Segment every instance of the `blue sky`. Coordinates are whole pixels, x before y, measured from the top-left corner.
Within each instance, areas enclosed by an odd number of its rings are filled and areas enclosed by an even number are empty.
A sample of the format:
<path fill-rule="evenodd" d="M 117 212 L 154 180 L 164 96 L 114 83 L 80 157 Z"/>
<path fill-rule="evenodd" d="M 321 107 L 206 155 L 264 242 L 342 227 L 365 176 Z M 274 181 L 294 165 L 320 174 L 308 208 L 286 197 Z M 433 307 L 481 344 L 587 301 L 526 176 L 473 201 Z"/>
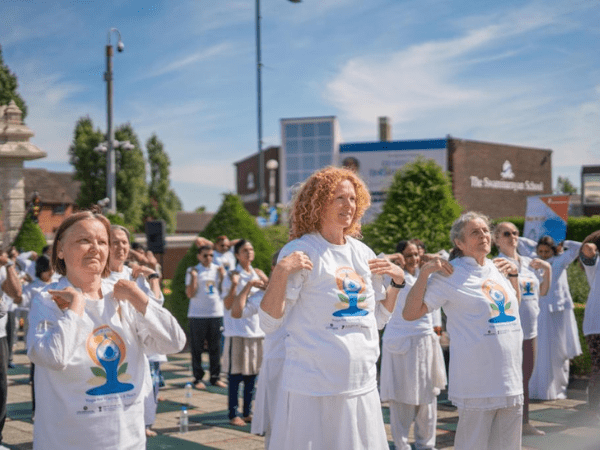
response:
<path fill-rule="evenodd" d="M 390 116 L 393 140 L 453 137 L 553 149 L 553 177 L 567 176 L 579 187 L 581 164 L 600 164 L 600 8 L 598 0 L 491 1 L 441 0 L 305 0 L 297 5 L 285 0 L 262 0 L 263 132 L 265 145 L 280 145 L 280 118 L 337 115 L 343 142 L 376 141 L 378 116 Z M 19 78 L 19 91 L 30 109 L 26 122 L 37 134 L 31 141 L 48 153 L 48 157 L 25 166 L 69 171 L 68 152 L 76 120 L 89 114 L 97 128 L 106 129 L 105 47 L 109 28 L 119 28 L 126 50 L 114 56 L 114 123 L 130 122 L 143 144 L 155 132 L 171 157 L 171 182 L 187 211 L 203 205 L 214 212 L 221 203 L 221 193 L 234 190 L 234 162 L 257 151 L 254 0 L 97 1 L 93 0 L 51 1 L 3 0 L 0 6 L 0 40 L 4 61 Z"/>

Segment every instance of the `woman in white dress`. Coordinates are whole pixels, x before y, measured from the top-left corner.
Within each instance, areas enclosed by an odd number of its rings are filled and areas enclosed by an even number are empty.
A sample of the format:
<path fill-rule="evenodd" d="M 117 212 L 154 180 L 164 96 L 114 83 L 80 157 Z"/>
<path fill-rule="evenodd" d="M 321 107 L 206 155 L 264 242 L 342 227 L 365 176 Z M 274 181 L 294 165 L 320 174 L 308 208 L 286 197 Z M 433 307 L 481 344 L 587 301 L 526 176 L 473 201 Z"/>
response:
<path fill-rule="evenodd" d="M 529 396 L 533 399 L 548 400 L 563 399 L 567 398 L 567 390 L 569 379 L 569 360 L 582 353 L 579 337 L 577 324 L 574 313 L 574 306 L 569 287 L 566 268 L 577 259 L 582 243 L 566 240 L 561 245 L 562 249 L 555 245 L 554 240 L 549 236 L 544 236 L 537 242 L 520 236 L 518 249 L 519 253 L 532 257 L 538 257 L 548 262 L 552 267 L 552 280 L 547 295 L 539 297 L 540 313 L 538 319 L 538 331 L 536 363 L 529 384 Z"/>
<path fill-rule="evenodd" d="M 519 283 L 521 290 L 521 301 L 519 312 L 523 334 L 523 384 L 524 396 L 523 419 L 523 434 L 544 435 L 544 432 L 534 427 L 529 421 L 529 382 L 534 368 L 536 356 L 537 326 L 539 311 L 539 297 L 547 294 L 552 278 L 552 269 L 549 263 L 538 258 L 533 259 L 526 256 L 521 256 L 517 251 L 519 232 L 516 226 L 509 222 L 502 222 L 497 225 L 494 231 L 494 242 L 500 251 L 498 257 L 507 259 L 517 265 L 519 269 Z"/>
<path fill-rule="evenodd" d="M 379 354 L 378 328 L 382 328 L 393 312 L 398 292 L 404 285 L 404 272 L 388 260 L 376 258 L 374 252 L 352 236 L 360 236 L 360 220 L 370 203 L 370 196 L 363 182 L 350 170 L 328 167 L 313 174 L 299 191 L 292 207 L 290 241 L 280 252 L 280 260 L 294 253 L 303 269 L 285 277 L 273 276 L 264 296 L 259 312 L 263 329 L 272 333 L 285 321 L 286 330 L 282 401 L 278 402 L 271 438 L 271 448 L 279 450 L 388 449 L 376 379 L 376 364 Z M 393 284 L 387 293 L 383 285 L 383 276 L 390 275 Z"/>
<path fill-rule="evenodd" d="M 148 370 L 145 353 L 177 353 L 185 346 L 185 334 L 173 316 L 165 309 L 156 304 L 132 281 L 122 279 L 113 284 L 104 282 L 103 277 L 109 276 L 110 224 L 104 216 L 86 211 L 73 214 L 64 220 L 57 230 L 53 246 L 52 264 L 63 277 L 38 295 L 32 303 L 28 341 L 28 357 L 35 363 L 36 417 L 34 428 L 34 450 L 65 450 L 141 450 L 146 448 L 144 417 L 145 376 Z"/>
<path fill-rule="evenodd" d="M 406 288 L 399 291 L 395 310 L 385 329 L 383 336 L 380 388 L 381 400 L 389 402 L 391 432 L 397 450 L 410 450 L 408 439 L 410 427 L 414 421 L 415 447 L 420 450 L 435 449 L 437 414 L 437 396 L 446 384 L 446 374 L 443 355 L 438 336 L 434 331 L 432 312 L 415 321 L 406 321 L 402 316 L 407 294 L 418 276 L 420 260 L 419 249 L 412 241 L 401 241 L 396 248 L 397 254 L 402 255 L 401 264 L 405 272 Z"/>
<path fill-rule="evenodd" d="M 493 262 L 487 257 L 491 249 L 491 236 L 488 217 L 468 211 L 453 223 L 449 237 L 455 246 L 451 253 L 455 256 L 450 262 L 436 258 L 422 266 L 416 281 L 408 295 L 403 313 L 405 320 L 415 320 L 441 306 L 447 316 L 447 328 L 450 338 L 449 398 L 458 408 L 459 419 L 454 444 L 455 450 L 521 450 L 523 389 L 522 380 L 522 334 L 518 310 L 520 298 L 517 266 L 507 259 L 497 258 Z"/>

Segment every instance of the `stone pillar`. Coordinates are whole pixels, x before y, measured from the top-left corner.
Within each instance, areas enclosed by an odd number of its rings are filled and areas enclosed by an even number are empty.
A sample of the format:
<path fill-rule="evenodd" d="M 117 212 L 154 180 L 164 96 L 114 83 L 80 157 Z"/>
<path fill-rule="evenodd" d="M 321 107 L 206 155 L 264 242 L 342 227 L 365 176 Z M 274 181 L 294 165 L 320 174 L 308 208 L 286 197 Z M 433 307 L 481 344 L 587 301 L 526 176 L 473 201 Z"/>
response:
<path fill-rule="evenodd" d="M 23 168 L 25 160 L 44 158 L 47 154 L 28 141 L 35 134 L 22 121 L 22 113 L 13 100 L 8 106 L 0 106 L 0 192 L 2 203 L 2 220 L 4 231 L 2 238 L 2 245 L 6 246 L 13 242 L 25 217 L 25 198 Z"/>

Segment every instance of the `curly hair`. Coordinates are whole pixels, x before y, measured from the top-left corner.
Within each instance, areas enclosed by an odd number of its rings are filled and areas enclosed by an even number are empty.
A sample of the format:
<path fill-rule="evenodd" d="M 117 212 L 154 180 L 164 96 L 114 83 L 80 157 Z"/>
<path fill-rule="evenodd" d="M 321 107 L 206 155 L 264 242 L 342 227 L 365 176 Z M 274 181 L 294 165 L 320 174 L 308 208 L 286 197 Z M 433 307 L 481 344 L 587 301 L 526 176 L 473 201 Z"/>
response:
<path fill-rule="evenodd" d="M 344 235 L 361 238 L 361 227 L 360 220 L 370 205 L 370 194 L 363 181 L 353 172 L 347 169 L 334 167 L 327 167 L 316 172 L 309 177 L 297 193 L 294 199 L 290 215 L 290 240 L 298 238 L 306 234 L 321 230 L 322 226 L 321 222 L 322 214 L 326 206 L 332 202 L 335 189 L 343 181 L 347 180 L 351 182 L 356 192 L 356 210 L 352 222 L 344 231 Z"/>

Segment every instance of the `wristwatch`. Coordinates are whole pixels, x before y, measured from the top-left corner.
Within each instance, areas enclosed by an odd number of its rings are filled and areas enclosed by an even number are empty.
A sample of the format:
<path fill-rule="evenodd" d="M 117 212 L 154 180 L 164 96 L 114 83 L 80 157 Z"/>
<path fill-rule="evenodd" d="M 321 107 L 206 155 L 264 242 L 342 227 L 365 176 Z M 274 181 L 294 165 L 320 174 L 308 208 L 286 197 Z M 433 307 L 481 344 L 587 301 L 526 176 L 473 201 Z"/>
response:
<path fill-rule="evenodd" d="M 147 280 L 151 280 L 156 278 L 157 280 L 160 277 L 158 273 L 155 272 L 147 276 Z"/>
<path fill-rule="evenodd" d="M 400 284 L 395 283 L 393 279 L 391 279 L 390 283 L 390 287 L 391 286 L 395 288 L 401 289 L 405 287 L 406 285 L 406 280 L 402 280 L 404 281 Z"/>

